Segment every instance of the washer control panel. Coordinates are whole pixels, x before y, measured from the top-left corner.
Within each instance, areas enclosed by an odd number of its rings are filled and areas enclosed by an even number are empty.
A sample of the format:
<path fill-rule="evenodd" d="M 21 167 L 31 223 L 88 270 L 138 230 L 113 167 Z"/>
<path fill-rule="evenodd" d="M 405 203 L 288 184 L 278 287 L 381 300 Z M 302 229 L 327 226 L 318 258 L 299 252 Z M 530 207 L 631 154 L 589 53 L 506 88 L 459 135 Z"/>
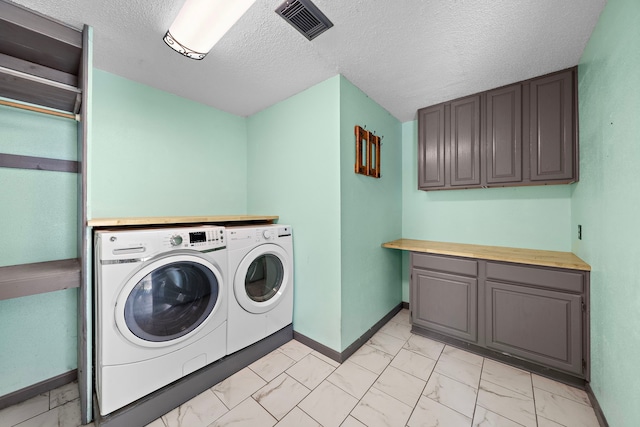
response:
<path fill-rule="evenodd" d="M 179 228 L 163 228 L 139 230 L 108 230 L 96 232 L 100 251 L 99 255 L 101 260 L 138 259 L 146 258 L 156 254 L 179 249 L 190 249 L 204 252 L 208 252 L 223 249 L 227 247 L 225 227 L 209 225 L 196 226 Z"/>
<path fill-rule="evenodd" d="M 199 250 L 218 249 L 226 246 L 225 239 L 225 232 L 224 227 L 213 227 L 202 227 L 195 229 L 173 230 L 174 232 L 169 236 L 168 241 L 171 246 L 175 248 L 187 248 Z"/>

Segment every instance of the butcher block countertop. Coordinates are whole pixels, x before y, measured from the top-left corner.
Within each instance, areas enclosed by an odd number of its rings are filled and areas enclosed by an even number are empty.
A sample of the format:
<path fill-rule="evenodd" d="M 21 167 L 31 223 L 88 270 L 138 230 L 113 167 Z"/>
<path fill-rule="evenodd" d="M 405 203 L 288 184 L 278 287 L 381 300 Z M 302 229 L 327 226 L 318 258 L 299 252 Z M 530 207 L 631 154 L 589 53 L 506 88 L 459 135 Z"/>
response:
<path fill-rule="evenodd" d="M 276 216 L 242 215 L 227 215 L 225 216 L 184 216 L 162 217 L 143 217 L 121 218 L 100 218 L 92 219 L 87 222 L 87 226 L 96 227 L 125 226 L 159 225 L 180 224 L 209 223 L 219 224 L 234 223 L 266 223 L 271 224 L 280 217 Z"/>
<path fill-rule="evenodd" d="M 383 247 L 408 251 L 455 256 L 479 259 L 509 262 L 532 265 L 562 268 L 586 271 L 590 271 L 592 267 L 570 252 L 550 251 L 479 245 L 453 243 L 407 239 L 400 239 L 382 244 Z"/>

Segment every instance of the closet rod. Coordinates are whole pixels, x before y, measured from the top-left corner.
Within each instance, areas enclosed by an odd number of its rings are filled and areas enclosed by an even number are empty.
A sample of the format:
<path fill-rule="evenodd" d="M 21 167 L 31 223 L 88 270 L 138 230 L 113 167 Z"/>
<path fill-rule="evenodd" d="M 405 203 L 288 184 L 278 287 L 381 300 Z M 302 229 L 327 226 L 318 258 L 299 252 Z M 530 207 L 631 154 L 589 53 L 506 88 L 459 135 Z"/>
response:
<path fill-rule="evenodd" d="M 2 105 L 36 112 L 70 119 L 79 121 L 79 116 L 74 114 L 60 112 L 53 110 L 48 109 L 29 105 L 16 102 L 8 101 L 0 99 L 0 105 Z"/>

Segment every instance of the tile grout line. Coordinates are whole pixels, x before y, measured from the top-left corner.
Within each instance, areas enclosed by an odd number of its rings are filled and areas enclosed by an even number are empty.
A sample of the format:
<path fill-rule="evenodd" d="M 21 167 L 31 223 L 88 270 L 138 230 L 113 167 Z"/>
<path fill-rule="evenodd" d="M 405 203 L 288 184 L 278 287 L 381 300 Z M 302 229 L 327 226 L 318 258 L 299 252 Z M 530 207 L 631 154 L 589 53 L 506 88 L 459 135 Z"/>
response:
<path fill-rule="evenodd" d="M 432 376 L 435 371 L 436 366 L 440 358 L 443 353 L 446 346 L 446 344 L 445 343 L 440 351 L 433 367 L 426 381 L 425 380 L 425 385 L 422 390 L 418 398 L 418 401 L 413 406 L 411 409 L 409 416 L 405 424 L 406 425 L 408 425 L 409 420 L 410 420 L 414 413 L 417 407 L 421 397 L 424 396 L 424 390 L 425 390 Z M 418 352 L 410 349 L 406 349 L 408 351 L 414 354 L 422 356 L 428 358 L 426 359 L 434 360 L 429 357 L 425 356 L 425 355 Z M 406 348 L 404 346 L 405 345 L 406 345 L 413 335 L 414 336 L 416 335 L 412 333 L 410 338 L 406 339 L 404 344 L 401 350 Z M 398 354 L 396 354 L 391 361 L 388 366 L 390 366 L 393 361 L 397 355 Z M 415 378 L 421 379 L 409 373 L 406 374 L 413 376 Z M 431 399 L 427 396 L 425 396 L 427 398 L 433 401 L 433 399 Z M 448 408 L 446 405 L 441 405 L 446 407 Z M 392 397 L 393 399 L 393 396 L 389 396 Z"/>
<path fill-rule="evenodd" d="M 533 377 L 530 372 L 529 375 L 529 376 L 531 380 L 532 393 L 533 397 L 534 417 L 535 417 L 536 427 L 538 427 L 539 424 L 538 419 L 538 415 L 536 403 L 536 399 L 535 388 L 533 384 Z"/>
<path fill-rule="evenodd" d="M 526 427 L 524 425 L 504 415 L 478 404 L 476 399 L 476 408 L 479 406 L 490 412 L 494 413 L 499 416 L 508 420 L 520 426 Z M 502 385 L 489 381 L 485 380 L 490 383 L 506 389 L 510 391 L 525 397 L 529 397 L 520 393 L 510 389 Z M 534 405 L 534 416 L 536 427 L 538 426 L 537 411 L 535 405 L 535 400 L 536 399 L 532 398 Z M 484 361 L 487 358 L 483 358 L 483 367 L 481 373 L 480 382 L 482 382 L 482 374 L 484 371 Z M 531 373 L 529 375 L 532 387 L 532 394 L 533 392 L 533 383 Z M 474 410 L 474 417 L 475 415 L 475 408 Z M 477 389 L 480 391 L 480 388 Z M 478 394 L 479 397 L 479 391 Z"/>
<path fill-rule="evenodd" d="M 498 384 L 498 383 L 494 381 L 490 381 L 486 379 L 483 380 L 491 384 L 504 388 L 512 392 L 524 397 L 533 399 L 534 392 L 532 386 L 532 395 L 531 397 L 525 394 L 520 392 L 521 391 L 514 390 L 501 384 Z"/>
<path fill-rule="evenodd" d="M 305 398 L 315 390 L 319 385 L 312 389 L 310 389 L 290 375 L 286 372 L 286 371 L 282 373 L 304 387 L 309 390 L 309 393 L 304 397 L 292 408 L 282 417 L 282 419 L 278 420 L 276 416 L 272 414 L 276 420 L 276 425 L 277 424 L 296 408 L 297 408 L 306 414 L 311 418 L 317 422 L 311 415 L 306 413 L 303 409 L 298 406 Z M 257 403 L 270 413 L 267 408 L 264 408 L 258 401 Z M 326 378 L 322 380 L 325 382 Z M 334 372 L 336 368 L 334 368 Z"/>
<path fill-rule="evenodd" d="M 425 382 L 425 385 L 419 395 L 418 400 L 412 407 L 411 412 L 407 421 L 411 418 L 416 408 L 421 397 L 425 396 L 424 397 L 465 417 L 465 418 L 469 418 L 467 415 L 460 412 L 459 411 L 433 399 L 428 396 L 424 395 L 424 391 L 426 388 L 434 372 L 462 385 L 472 387 L 457 380 L 445 374 L 437 372 L 435 369 L 444 351 L 447 346 L 447 344 L 436 341 L 440 344 L 443 344 L 442 350 L 440 352 L 432 370 L 428 378 Z M 474 366 L 474 364 L 472 363 L 452 355 L 448 355 L 457 361 L 462 362 L 469 365 Z M 481 380 L 482 374 L 482 370 L 484 366 L 485 357 L 482 357 L 482 362 L 481 373 L 480 377 L 478 381 L 478 386 L 477 390 L 479 391 L 479 383 Z M 413 377 L 419 380 L 424 381 L 420 378 L 410 373 L 406 372 L 401 369 L 397 368 L 404 373 Z M 434 360 L 418 352 L 407 349 L 406 350 L 418 355 L 426 357 L 427 359 Z M 377 390 L 393 399 L 398 401 L 404 403 L 382 391 L 377 389 Z M 406 338 L 404 344 L 399 351 L 401 351 L 410 339 L 412 337 Z M 476 400 L 474 403 L 474 416 L 476 407 L 478 393 L 476 393 Z M 399 352 L 394 355 L 392 360 L 387 366 L 391 366 L 391 364 Z M 372 388 L 374 388 L 375 382 L 374 382 L 368 391 Z M 471 418 L 471 423 L 473 423 L 473 415 Z M 382 374 L 379 374 L 378 377 L 379 378 Z"/>
<path fill-rule="evenodd" d="M 478 381 L 478 387 L 474 404 L 474 408 L 472 417 L 471 422 L 471 426 L 473 426 L 473 420 L 475 419 L 476 411 L 478 406 L 478 400 L 480 393 L 480 384 L 482 380 L 482 375 L 484 371 L 485 360 L 484 356 L 482 360 L 482 365 L 480 375 L 480 377 Z"/>
<path fill-rule="evenodd" d="M 54 409 L 48 409 L 44 411 L 33 415 L 23 420 L 22 420 L 17 423 L 12 425 L 12 427 L 18 426 L 18 425 L 26 422 L 32 419 L 50 411 Z M 48 401 L 47 407 L 50 408 L 50 392 L 52 391 L 48 391 L 40 394 L 47 394 L 47 403 Z M 38 396 L 34 396 L 34 398 L 36 397 Z"/>
<path fill-rule="evenodd" d="M 590 404 L 586 404 L 582 401 L 579 401 L 554 392 L 540 387 L 533 386 L 534 394 L 536 389 L 543 391 L 552 395 L 558 397 L 565 399 L 574 403 L 580 404 L 584 406 L 590 408 L 594 409 L 593 408 Z M 564 384 L 568 387 L 569 387 L 575 388 L 574 387 Z M 547 417 L 542 417 L 545 418 Z"/>
<path fill-rule="evenodd" d="M 536 427 L 538 427 L 539 423 L 537 410 L 535 392 L 535 388 L 533 384 L 533 377 L 531 373 L 529 371 L 529 376 L 531 383 L 532 396 L 533 402 L 534 414 L 536 425 Z"/>
<path fill-rule="evenodd" d="M 314 389 L 310 389 L 290 375 L 285 371 L 284 374 L 304 387 L 309 390 L 309 393 L 308 393 L 292 408 L 283 416 L 281 420 L 279 420 L 274 415 L 274 419 L 275 417 L 277 421 L 276 425 L 278 423 L 288 415 L 296 408 L 297 408 L 306 414 L 311 418 L 315 420 L 312 416 L 308 414 L 298 406 L 307 396 L 312 393 L 315 388 Z M 334 368 L 334 372 L 335 370 L 337 368 Z M 259 401 L 258 404 L 260 404 Z"/>
<path fill-rule="evenodd" d="M 404 348 L 404 345 L 408 342 L 409 338 L 405 339 L 388 334 L 385 333 L 380 330 L 376 333 L 382 333 L 386 335 L 400 340 L 404 340 L 404 342 L 398 351 L 394 354 L 387 353 L 386 351 L 376 349 L 375 347 L 371 347 L 388 355 L 392 356 L 392 360 L 388 363 L 380 374 L 378 374 L 363 366 L 357 363 L 353 362 L 355 365 L 367 371 L 377 375 L 375 380 L 373 382 L 367 389 L 364 393 L 361 398 L 357 398 L 358 400 L 356 404 L 341 422 L 340 425 L 342 425 L 347 418 L 351 416 L 358 421 L 364 424 L 364 423 L 352 414 L 353 410 L 358 407 L 358 406 L 364 398 L 371 390 L 374 386 L 376 382 L 384 372 L 391 364 L 400 351 Z M 408 406 L 410 406 L 394 397 L 387 394 L 380 390 L 377 390 L 382 393 L 399 402 Z M 355 398 L 355 397 L 345 390 L 329 381 L 330 383 L 351 396 Z M 366 345 L 370 340 L 369 340 L 362 345 Z M 412 407 L 412 412 L 417 404 Z M 350 359 L 346 359 L 340 366 L 345 362 Z M 334 371 L 339 368 L 335 368 Z M 322 381 L 328 381 L 327 379 Z M 316 419 L 312 417 L 314 420 Z"/>
<path fill-rule="evenodd" d="M 432 376 L 435 371 L 435 366 L 436 366 L 441 354 L 442 354 L 442 350 L 438 356 L 438 359 L 434 362 L 436 362 L 433 367 L 425 383 L 425 385 L 418 399 L 418 402 L 414 405 L 412 409 L 405 425 L 408 425 L 408 423 L 413 415 L 419 403 L 420 399 L 423 395 L 424 391 L 426 388 Z M 444 350 L 444 345 L 443 348 Z"/>
<path fill-rule="evenodd" d="M 276 421 L 274 425 L 275 426 L 280 420 L 266 408 L 254 399 L 252 395 L 249 395 L 246 399 L 242 400 L 236 407 L 240 405 L 249 399 L 251 399 L 261 408 Z M 225 413 L 216 419 L 212 424 L 214 423 L 221 418 L 227 414 Z M 226 412 L 229 413 L 230 411 Z"/>
<path fill-rule="evenodd" d="M 322 424 L 314 418 L 309 414 L 301 408 L 299 406 L 300 403 L 319 386 L 323 382 L 328 378 L 328 376 L 332 374 L 341 364 L 337 367 L 335 367 L 314 356 L 311 351 L 297 361 L 294 360 L 295 363 L 287 368 L 281 373 L 295 381 L 302 386 L 309 390 L 309 393 L 303 398 L 280 419 L 280 420 L 266 408 L 257 401 L 255 402 L 268 412 L 276 421 L 276 426 L 280 422 L 290 413 L 296 408 L 297 408 L 319 424 Z M 318 385 L 311 389 L 287 373 L 286 371 L 290 368 L 294 366 L 303 359 L 309 355 L 312 356 L 324 363 L 332 367 L 332 372 L 323 379 Z M 248 397 L 253 398 L 255 392 Z M 269 384 L 272 381 L 269 381 L 265 386 Z"/>
<path fill-rule="evenodd" d="M 474 403 L 474 409 L 473 414 L 471 418 L 471 423 L 473 423 L 473 418 L 475 415 L 475 408 L 478 406 L 477 403 L 480 387 L 480 383 L 482 379 L 482 374 L 484 367 L 485 358 L 482 356 L 482 363 L 480 375 L 478 382 L 478 387 L 474 389 L 477 391 L 476 395 L 476 399 Z M 473 388 L 473 386 L 467 384 L 462 382 L 457 379 L 450 376 L 444 373 L 436 372 L 437 374 L 449 379 L 464 386 Z M 433 401 L 440 404 L 445 407 L 451 410 L 468 418 L 467 415 L 460 412 L 459 411 L 444 404 L 431 399 Z M 456 361 L 465 363 L 472 366 L 476 366 L 474 364 L 462 359 L 456 357 L 451 355 L 447 355 L 450 357 L 456 360 Z M 444 350 L 448 345 L 444 343 L 440 344 L 444 344 L 443 349 L 440 354 L 432 372 L 434 372 L 441 355 L 444 354 Z M 428 398 L 428 396 L 424 396 Z"/>
<path fill-rule="evenodd" d="M 402 347 L 398 351 L 395 355 L 391 355 L 392 357 L 391 361 L 389 362 L 380 374 L 373 373 L 377 375 L 376 379 L 373 382 L 358 401 L 354 407 L 340 424 L 341 426 L 347 418 L 351 416 L 358 421 L 366 425 L 365 423 L 353 415 L 352 414 L 353 410 L 358 407 L 358 406 L 364 398 L 370 391 L 374 386 L 376 382 L 384 372 L 391 364 L 397 355 L 407 342 L 409 339 L 405 339 Z M 398 399 L 397 399 L 380 390 L 377 390 L 382 393 L 399 402 L 405 404 Z M 413 406 L 412 411 L 416 407 L 417 403 Z M 385 352 L 381 350 L 383 353 L 390 354 Z M 388 333 L 384 335 L 389 335 Z M 382 331 L 378 331 L 378 333 Z M 359 366 L 361 365 L 355 364 Z M 365 367 L 362 368 L 366 369 Z M 403 338 L 398 338 L 401 339 Z M 368 371 L 371 372 L 373 371 Z M 407 421 L 408 423 L 408 418 Z"/>
<path fill-rule="evenodd" d="M 319 422 L 308 413 L 301 408 L 297 405 L 295 407 L 291 409 L 287 415 L 291 412 L 293 411 L 293 409 L 297 408 L 305 414 L 311 419 L 313 420 L 321 426 L 323 425 Z M 283 420 L 286 416 L 286 414 L 284 418 L 283 416 Z M 280 422 L 279 420 L 278 422 Z"/>

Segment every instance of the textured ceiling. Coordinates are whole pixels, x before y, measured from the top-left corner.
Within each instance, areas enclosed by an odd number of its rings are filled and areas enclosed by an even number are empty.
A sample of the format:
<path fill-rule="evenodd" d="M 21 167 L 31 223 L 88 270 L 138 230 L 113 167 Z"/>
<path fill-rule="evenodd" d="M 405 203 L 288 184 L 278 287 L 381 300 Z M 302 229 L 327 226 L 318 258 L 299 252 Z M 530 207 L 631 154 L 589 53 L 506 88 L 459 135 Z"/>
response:
<path fill-rule="evenodd" d="M 161 40 L 184 0 L 14 0 L 14 2 L 79 28 L 85 23 L 94 27 L 94 67 L 242 116 L 248 116 L 339 73 L 343 75 L 402 122 L 414 119 L 418 108 L 576 65 L 607 0 L 314 0 L 335 26 L 310 42 L 274 12 L 283 0 L 258 0 L 202 61 L 190 60 L 174 52 Z"/>

